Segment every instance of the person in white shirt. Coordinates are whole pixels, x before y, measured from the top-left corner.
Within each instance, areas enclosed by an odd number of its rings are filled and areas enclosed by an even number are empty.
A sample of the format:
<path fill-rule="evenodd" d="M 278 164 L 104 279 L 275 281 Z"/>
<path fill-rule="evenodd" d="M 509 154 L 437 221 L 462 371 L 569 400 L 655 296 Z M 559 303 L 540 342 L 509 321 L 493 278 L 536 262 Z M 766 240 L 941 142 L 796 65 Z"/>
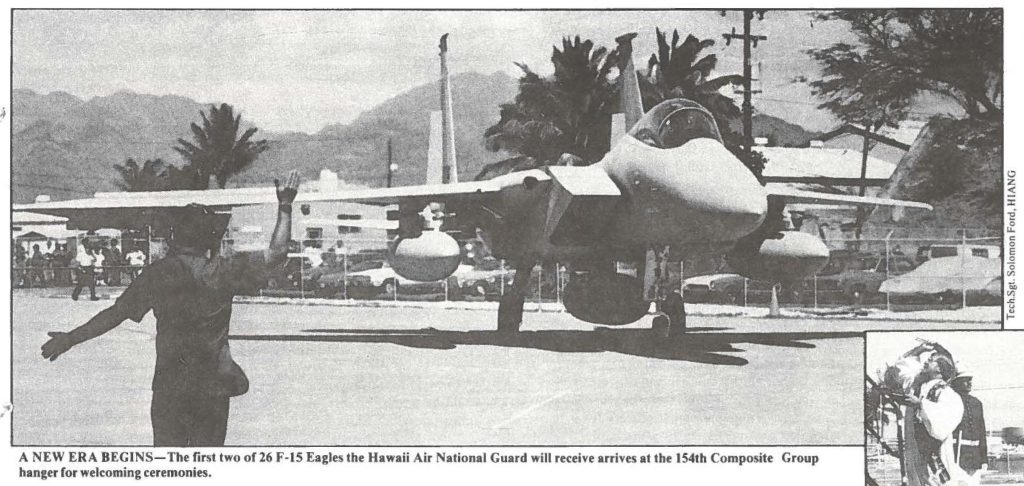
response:
<path fill-rule="evenodd" d="M 133 281 L 137 278 L 146 262 L 146 255 L 140 248 L 136 248 L 125 256 L 130 266 L 130 271 Z"/>
<path fill-rule="evenodd" d="M 104 264 L 105 256 L 103 253 L 103 243 L 99 243 L 92 244 L 91 250 L 95 263 L 94 269 L 95 279 L 98 283 L 105 283 L 104 280 L 105 275 L 104 272 Z"/>
<path fill-rule="evenodd" d="M 96 285 L 95 277 L 96 265 L 96 257 L 92 249 L 92 244 L 87 240 L 77 249 L 75 259 L 78 266 L 78 272 L 76 285 L 72 293 L 72 299 L 77 300 L 84 286 L 88 286 L 90 291 L 90 299 L 94 301 L 99 300 L 96 295 L 95 289 Z"/>
<path fill-rule="evenodd" d="M 316 268 L 320 266 L 323 262 L 322 255 L 320 249 L 314 247 L 311 243 L 307 243 L 308 246 L 305 247 L 303 251 L 303 255 L 307 258 L 310 264 L 311 268 Z"/>

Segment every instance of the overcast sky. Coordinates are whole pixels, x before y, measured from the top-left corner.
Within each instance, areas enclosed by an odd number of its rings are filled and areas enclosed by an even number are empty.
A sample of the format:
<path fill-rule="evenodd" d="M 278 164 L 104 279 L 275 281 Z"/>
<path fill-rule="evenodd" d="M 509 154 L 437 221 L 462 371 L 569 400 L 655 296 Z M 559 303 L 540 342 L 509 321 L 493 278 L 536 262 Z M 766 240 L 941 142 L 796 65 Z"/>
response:
<path fill-rule="evenodd" d="M 266 130 L 315 132 L 328 123 L 347 122 L 374 105 L 404 91 L 438 78 L 437 43 L 441 33 L 450 32 L 450 64 L 453 72 L 474 71 L 487 74 L 502 70 L 517 78 L 520 73 L 512 62 L 524 62 L 540 73 L 549 73 L 551 48 L 566 34 L 578 34 L 612 48 L 616 36 L 633 31 L 641 33 L 634 47 L 637 65 L 644 64 L 656 45 L 654 26 L 716 40 L 716 45 L 704 51 L 718 55 L 721 74 L 741 73 L 742 48 L 738 42 L 726 47 L 721 35 L 735 27 L 743 31 L 740 13 L 661 11 L 528 12 L 218 11 L 18 11 L 14 14 L 13 86 L 41 92 L 64 91 L 86 99 L 126 89 L 145 94 L 178 94 L 203 102 L 229 102 L 242 109 L 245 116 Z M 807 88 L 790 82 L 796 75 L 816 75 L 817 66 L 800 51 L 852 38 L 840 22 L 812 23 L 807 11 L 770 11 L 763 21 L 754 20 L 754 32 L 769 37 L 753 51 L 763 76 L 756 108 L 812 129 L 830 129 L 836 122 L 821 110 Z"/>
<path fill-rule="evenodd" d="M 974 394 L 983 402 L 987 426 L 990 430 L 1013 426 L 1024 427 L 1024 362 L 1021 358 L 1021 351 L 1024 347 L 1024 331 L 1002 332 L 919 332 L 897 333 L 867 333 L 867 373 L 874 378 L 877 370 L 895 362 L 902 354 L 919 344 L 915 337 L 939 343 L 950 350 L 959 367 L 965 367 L 973 373 Z"/>

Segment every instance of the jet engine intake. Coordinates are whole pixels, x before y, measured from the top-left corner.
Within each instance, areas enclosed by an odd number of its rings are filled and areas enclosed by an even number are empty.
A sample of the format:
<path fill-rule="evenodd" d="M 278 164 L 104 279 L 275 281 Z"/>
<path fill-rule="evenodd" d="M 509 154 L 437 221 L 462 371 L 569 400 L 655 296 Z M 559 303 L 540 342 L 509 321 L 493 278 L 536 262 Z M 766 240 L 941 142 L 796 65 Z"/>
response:
<path fill-rule="evenodd" d="M 818 238 L 811 234 L 794 231 L 782 231 L 769 238 L 741 241 L 725 256 L 730 267 L 738 273 L 750 279 L 774 282 L 794 282 L 813 276 L 827 264 L 829 257 L 829 251 L 826 245 Z"/>
<path fill-rule="evenodd" d="M 407 279 L 417 281 L 436 281 L 444 279 L 453 274 L 461 262 L 461 255 L 460 248 L 456 240 L 448 234 L 437 231 L 424 231 L 418 237 L 410 238 L 399 237 L 390 244 L 388 256 L 389 264 L 397 274 Z"/>
<path fill-rule="evenodd" d="M 643 300 L 643 280 L 627 275 L 607 272 L 574 274 L 565 288 L 563 302 L 566 309 L 573 316 L 586 322 L 605 325 L 623 325 L 637 321 L 645 315 L 649 308 L 649 303 Z"/>

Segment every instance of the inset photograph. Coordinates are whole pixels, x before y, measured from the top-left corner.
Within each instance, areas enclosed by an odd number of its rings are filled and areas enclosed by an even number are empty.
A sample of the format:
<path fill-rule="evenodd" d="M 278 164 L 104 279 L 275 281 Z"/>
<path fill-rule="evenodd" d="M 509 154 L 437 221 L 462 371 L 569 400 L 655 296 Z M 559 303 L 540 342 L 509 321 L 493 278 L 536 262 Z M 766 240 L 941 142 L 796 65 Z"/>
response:
<path fill-rule="evenodd" d="M 1024 416 L 1021 406 L 1024 401 L 1024 363 L 1018 357 L 1024 341 L 1024 332 L 1009 331 L 995 332 L 976 331 L 972 332 L 891 332 L 866 333 L 865 417 L 867 485 L 892 486 L 1011 484 L 1024 484 Z"/>

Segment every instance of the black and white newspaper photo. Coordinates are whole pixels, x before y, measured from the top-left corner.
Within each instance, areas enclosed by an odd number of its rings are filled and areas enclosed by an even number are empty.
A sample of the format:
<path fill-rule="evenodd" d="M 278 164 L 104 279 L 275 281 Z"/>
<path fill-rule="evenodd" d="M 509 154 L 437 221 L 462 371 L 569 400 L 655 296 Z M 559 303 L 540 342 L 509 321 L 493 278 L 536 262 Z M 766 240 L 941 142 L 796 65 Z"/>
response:
<path fill-rule="evenodd" d="M 1020 37 L 1015 8 L 1002 5 L 719 5 L 574 3 L 302 5 L 278 2 L 86 3 L 17 1 L 0 11 L 8 40 L 0 117 L 10 210 L 4 302 L 11 326 L 0 338 L 4 358 L 0 481 L 183 482 L 209 484 L 305 482 L 472 484 L 493 479 L 540 482 L 925 486 L 1024 485 L 1024 333 L 1016 305 L 1017 178 L 1013 62 L 1003 51 Z"/>

